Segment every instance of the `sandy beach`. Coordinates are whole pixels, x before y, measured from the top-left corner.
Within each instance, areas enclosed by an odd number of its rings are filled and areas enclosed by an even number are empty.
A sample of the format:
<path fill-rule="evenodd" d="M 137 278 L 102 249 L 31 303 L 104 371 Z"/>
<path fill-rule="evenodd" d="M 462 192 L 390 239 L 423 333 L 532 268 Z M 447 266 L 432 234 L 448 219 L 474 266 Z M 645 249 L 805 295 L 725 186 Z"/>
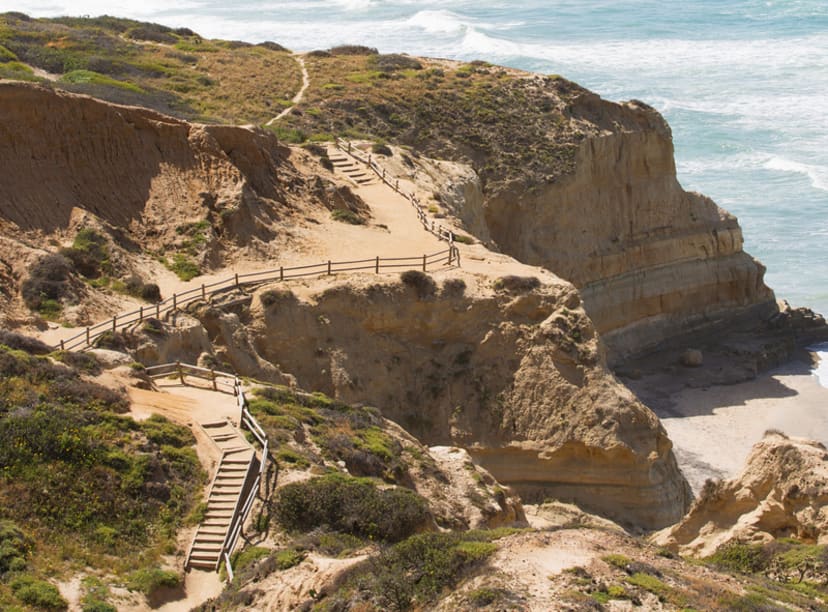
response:
<path fill-rule="evenodd" d="M 755 380 L 738 384 L 685 389 L 670 395 L 669 400 L 652 407 L 661 419 L 674 445 L 676 455 L 681 468 L 696 493 L 708 478 L 732 478 L 739 473 L 752 446 L 763 437 L 764 431 L 774 428 L 792 436 L 803 437 L 828 443 L 828 388 L 821 386 L 818 378 L 812 372 L 810 364 L 793 362 L 785 366 L 759 376 Z"/>

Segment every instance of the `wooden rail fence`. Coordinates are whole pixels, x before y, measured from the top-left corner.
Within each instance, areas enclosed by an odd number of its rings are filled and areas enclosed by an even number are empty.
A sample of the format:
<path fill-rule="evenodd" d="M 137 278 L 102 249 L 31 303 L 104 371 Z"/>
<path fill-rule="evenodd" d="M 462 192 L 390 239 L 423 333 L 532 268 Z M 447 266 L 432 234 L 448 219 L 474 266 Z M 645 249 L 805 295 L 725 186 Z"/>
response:
<path fill-rule="evenodd" d="M 219 391 L 223 389 L 233 394 L 239 410 L 239 428 L 247 428 L 262 447 L 261 460 L 255 473 L 255 462 L 251 462 L 248 468 L 242 493 L 247 490 L 247 496 L 240 495 L 233 512 L 231 521 L 222 545 L 216 570 L 219 564 L 224 561 L 229 582 L 233 580 L 231 557 L 266 473 L 269 453 L 269 440 L 266 433 L 249 410 L 247 400 L 240 380 L 237 375 L 178 362 L 148 367 L 146 372 L 152 379 L 171 375 L 179 378 L 182 384 L 186 384 L 184 376 L 192 376 L 211 382 L 214 391 Z M 254 483 L 249 484 L 252 478 Z"/>
<path fill-rule="evenodd" d="M 68 350 L 85 349 L 91 347 L 94 341 L 107 332 L 114 332 L 153 317 L 158 318 L 183 306 L 198 300 L 205 300 L 220 293 L 270 282 L 356 271 L 372 271 L 378 274 L 384 270 L 403 269 L 420 269 L 424 272 L 435 266 L 449 266 L 460 263 L 459 249 L 451 243 L 448 249 L 420 256 L 389 258 L 373 257 L 375 258 L 338 262 L 328 261 L 311 265 L 277 268 L 256 272 L 235 275 L 226 279 L 208 284 L 180 293 L 175 293 L 170 297 L 153 305 L 143 306 L 137 310 L 113 316 L 111 319 L 90 327 L 70 338 L 61 340 L 53 349 L 58 350 Z"/>
<path fill-rule="evenodd" d="M 413 193 L 406 193 L 401 190 L 398 178 L 392 178 L 391 173 L 377 163 L 369 152 L 366 156 L 360 154 L 350 142 L 337 137 L 336 145 L 341 150 L 374 171 L 377 176 L 387 185 L 406 198 L 413 206 L 421 223 L 425 229 L 440 239 L 448 242 L 450 246 L 454 244 L 454 235 L 452 231 L 440 224 L 428 219 L 419 201 Z"/>

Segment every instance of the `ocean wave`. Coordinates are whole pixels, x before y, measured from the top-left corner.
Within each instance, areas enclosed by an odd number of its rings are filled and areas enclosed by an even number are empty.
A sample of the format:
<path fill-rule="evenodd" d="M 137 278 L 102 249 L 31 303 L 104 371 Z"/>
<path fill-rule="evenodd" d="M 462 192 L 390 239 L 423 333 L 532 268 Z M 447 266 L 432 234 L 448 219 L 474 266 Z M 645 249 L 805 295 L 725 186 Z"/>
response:
<path fill-rule="evenodd" d="M 828 388 L 828 344 L 821 344 L 807 348 L 817 354 L 819 361 L 813 369 L 812 372 L 818 379 L 821 385 L 822 386 Z"/>
<path fill-rule="evenodd" d="M 405 20 L 405 24 L 420 28 L 425 32 L 431 34 L 459 34 L 465 31 L 471 25 L 466 22 L 458 15 L 450 11 L 444 10 L 422 10 Z"/>
<path fill-rule="evenodd" d="M 773 156 L 765 162 L 764 167 L 771 170 L 797 174 L 806 176 L 814 188 L 824 191 L 828 191 L 828 167 L 803 163 L 777 156 Z"/>

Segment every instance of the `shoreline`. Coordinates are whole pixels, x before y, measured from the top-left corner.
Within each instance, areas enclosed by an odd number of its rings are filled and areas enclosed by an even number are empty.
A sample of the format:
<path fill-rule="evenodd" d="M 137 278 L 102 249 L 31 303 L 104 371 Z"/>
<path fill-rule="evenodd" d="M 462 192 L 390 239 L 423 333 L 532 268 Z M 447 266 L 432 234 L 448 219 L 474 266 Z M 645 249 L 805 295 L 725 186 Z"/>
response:
<path fill-rule="evenodd" d="M 762 439 L 767 430 L 778 430 L 789 436 L 805 438 L 828 444 L 828 388 L 822 386 L 814 365 L 795 359 L 787 364 L 757 376 L 754 380 L 734 384 L 685 388 L 648 404 L 659 417 L 673 443 L 678 465 L 697 495 L 707 478 L 727 480 L 738 476 L 753 445 Z"/>

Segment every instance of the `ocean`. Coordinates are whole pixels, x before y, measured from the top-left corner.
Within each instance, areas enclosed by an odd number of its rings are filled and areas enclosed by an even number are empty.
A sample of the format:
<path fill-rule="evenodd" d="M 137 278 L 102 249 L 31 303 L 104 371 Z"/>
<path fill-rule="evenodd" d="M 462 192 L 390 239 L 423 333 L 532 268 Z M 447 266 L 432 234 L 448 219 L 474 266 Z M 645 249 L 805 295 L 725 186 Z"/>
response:
<path fill-rule="evenodd" d="M 469 60 L 478 59 L 569 78 L 612 100 L 641 99 L 663 112 L 673 129 L 679 180 L 685 188 L 702 192 L 739 217 L 745 238 L 745 249 L 767 266 L 766 280 L 779 297 L 828 315 L 828 120 L 828 3 L 823 0 L 605 0 L 454 1 L 418 0 L 240 0 L 232 3 L 207 0 L 125 2 L 121 0 L 43 0 L 9 3 L 3 0 L 0 10 L 19 10 L 34 16 L 114 14 L 191 28 L 206 36 L 251 41 L 273 40 L 295 50 L 308 50 L 346 43 L 366 44 L 379 50 Z"/>

